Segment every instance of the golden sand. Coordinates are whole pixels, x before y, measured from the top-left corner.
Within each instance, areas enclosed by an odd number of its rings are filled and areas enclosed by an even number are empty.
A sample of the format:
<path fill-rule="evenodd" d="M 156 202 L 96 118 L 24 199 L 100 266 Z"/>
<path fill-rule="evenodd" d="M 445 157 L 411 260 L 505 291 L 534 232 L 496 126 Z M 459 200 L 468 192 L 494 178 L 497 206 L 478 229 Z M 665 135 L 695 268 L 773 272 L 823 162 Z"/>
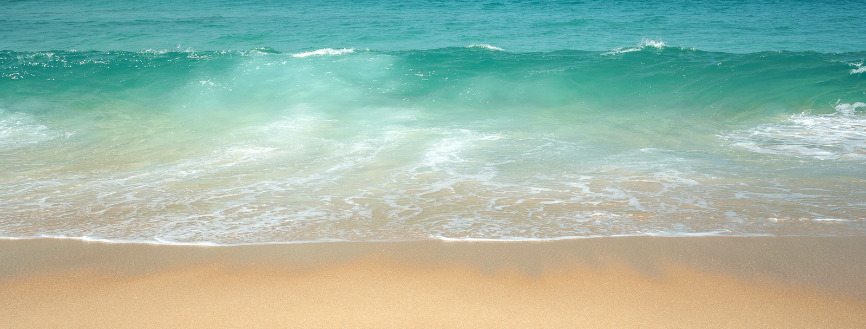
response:
<path fill-rule="evenodd" d="M 617 238 L 545 243 L 451 243 L 437 242 L 218 247 L 119 245 L 50 240 L 6 241 L 0 243 L 4 271 L 0 283 L 0 317 L 3 328 L 146 328 L 165 327 L 188 328 L 594 328 L 866 328 L 866 299 L 862 298 L 862 260 L 850 258 L 862 254 L 863 239 L 781 239 Z M 833 249 L 837 254 L 820 257 L 820 253 Z M 751 266 L 757 260 L 774 263 Z M 760 245 L 764 250 L 743 252 Z"/>

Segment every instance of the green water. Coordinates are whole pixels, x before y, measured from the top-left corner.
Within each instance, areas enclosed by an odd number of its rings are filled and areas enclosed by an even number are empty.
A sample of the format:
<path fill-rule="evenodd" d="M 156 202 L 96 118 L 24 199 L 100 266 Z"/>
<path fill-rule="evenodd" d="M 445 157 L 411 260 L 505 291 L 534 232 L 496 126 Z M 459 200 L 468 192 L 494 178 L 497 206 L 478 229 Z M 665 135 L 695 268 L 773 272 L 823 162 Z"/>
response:
<path fill-rule="evenodd" d="M 539 2 L 439 3 L 373 2 L 351 5 L 335 2 L 300 4 L 216 2 L 67 3 L 18 1 L 0 16 L 0 76 L 0 237 L 21 238 L 44 236 L 171 243 L 272 243 L 333 240 L 480 239 L 540 239 L 624 235 L 862 235 L 866 229 L 866 82 L 864 28 L 849 3 L 679 3 L 595 1 L 551 4 Z"/>

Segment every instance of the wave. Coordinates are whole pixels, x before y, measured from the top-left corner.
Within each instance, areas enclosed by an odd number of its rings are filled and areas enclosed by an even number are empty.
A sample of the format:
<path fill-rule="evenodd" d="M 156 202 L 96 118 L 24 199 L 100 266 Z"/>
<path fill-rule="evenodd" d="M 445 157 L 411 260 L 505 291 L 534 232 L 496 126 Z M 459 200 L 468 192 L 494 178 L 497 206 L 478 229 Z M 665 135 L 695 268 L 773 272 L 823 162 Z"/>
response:
<path fill-rule="evenodd" d="M 515 54 L 554 54 L 566 52 L 572 52 L 591 53 L 601 55 L 607 55 L 646 51 L 655 51 L 665 49 L 678 50 L 684 52 L 711 53 L 737 55 L 776 53 L 803 53 L 826 54 L 862 54 L 866 50 L 837 52 L 823 52 L 811 50 L 802 50 L 794 51 L 770 49 L 750 52 L 734 52 L 708 51 L 686 45 L 671 44 L 660 38 L 644 38 L 634 44 L 611 48 L 607 50 L 588 50 L 577 48 L 566 48 L 546 50 L 530 50 L 510 51 L 498 46 L 488 43 L 481 42 L 462 46 L 454 46 L 435 48 L 421 48 L 387 49 L 363 48 L 366 52 L 394 54 L 412 52 L 425 52 L 440 53 L 447 50 L 468 49 L 483 49 L 499 51 Z M 338 47 L 306 48 L 316 50 L 281 49 L 264 46 L 245 49 L 199 50 L 177 46 L 177 48 L 145 48 L 137 51 L 104 49 L 88 50 L 77 50 L 73 49 L 65 50 L 19 51 L 12 49 L 0 50 L 0 53 L 11 54 L 46 56 L 74 53 L 85 54 L 114 54 L 133 53 L 157 55 L 162 55 L 174 53 L 223 54 L 248 54 L 252 53 L 283 54 L 295 57 L 300 57 L 324 55 L 336 55 L 354 53 L 359 47 Z M 858 70 L 862 65 L 862 60 L 856 66 Z"/>
<path fill-rule="evenodd" d="M 648 41 L 616 53 L 566 50 L 540 53 L 508 52 L 485 44 L 424 50 L 388 51 L 327 48 L 306 52 L 283 52 L 265 48 L 204 52 L 181 49 L 162 51 L 22 52 L 0 51 L 0 210 L 0 235 L 10 237 L 80 236 L 111 241 L 148 241 L 156 243 L 227 244 L 290 241 L 401 239 L 549 239 L 576 236 L 727 234 L 863 234 L 864 176 L 860 164 L 866 158 L 865 81 L 860 73 L 866 52 L 839 54 L 808 52 L 767 52 L 740 54 L 701 51 Z"/>
<path fill-rule="evenodd" d="M 648 49 L 652 49 L 661 50 L 669 46 L 663 41 L 659 40 L 648 39 L 644 39 L 634 47 L 624 47 L 616 48 L 600 55 L 615 55 L 646 50 Z M 690 50 L 694 50 L 693 48 Z"/>
<path fill-rule="evenodd" d="M 68 138 L 73 133 L 63 133 L 53 130 L 45 125 L 39 123 L 31 116 L 25 113 L 15 112 L 10 112 L 0 108 L 0 150 L 9 150 L 15 148 L 21 148 L 30 145 L 53 140 L 64 136 Z"/>
<path fill-rule="evenodd" d="M 184 50 L 126 52 L 116 51 L 75 52 L 71 51 L 29 52 L 0 51 L 0 83 L 5 91 L 0 93 L 8 102 L 42 88 L 48 95 L 73 90 L 78 81 L 88 81 L 90 87 L 107 95 L 122 92 L 134 97 L 152 97 L 158 102 L 167 95 L 183 92 L 226 96 L 252 90 L 253 86 L 276 96 L 294 94 L 290 104 L 331 102 L 343 99 L 340 95 L 324 97 L 323 93 L 346 95 L 345 100 L 397 104 L 407 101 L 430 105 L 434 103 L 472 108 L 547 107 L 560 107 L 581 104 L 620 111 L 642 110 L 638 107 L 617 105 L 629 101 L 633 104 L 650 103 L 659 107 L 698 110 L 709 114 L 758 111 L 769 104 L 785 106 L 790 114 L 819 108 L 838 99 L 858 101 L 866 83 L 859 78 L 866 52 L 835 54 L 807 52 L 768 52 L 741 54 L 709 52 L 672 46 L 657 40 L 645 40 L 636 46 L 601 52 L 567 50 L 541 53 L 513 53 L 488 44 L 426 50 L 396 51 L 357 50 L 353 48 L 323 48 L 313 51 L 290 53 L 261 48 L 244 51 L 201 52 Z M 16 90 L 25 93 L 16 97 L 12 92 Z M 266 86 L 261 81 L 273 81 Z"/>
<path fill-rule="evenodd" d="M 743 131 L 739 131 L 723 137 L 733 142 L 733 146 L 758 153 L 796 157 L 814 158 L 820 160 L 835 160 L 858 161 L 866 160 L 866 111 L 858 110 L 866 108 L 866 104 L 859 102 L 851 104 L 841 103 L 835 106 L 835 112 L 827 114 L 812 114 L 808 112 L 794 115 L 784 121 L 764 124 L 754 128 Z"/>
<path fill-rule="evenodd" d="M 468 48 L 477 48 L 490 50 L 497 51 L 506 51 L 502 48 L 498 47 L 487 44 L 483 44 L 479 43 L 480 44 L 473 44 L 465 47 Z"/>
<path fill-rule="evenodd" d="M 6 237 L 0 236 L 1 240 L 35 240 L 46 239 L 69 240 L 110 244 L 131 244 L 177 246 L 218 247 L 268 245 L 286 245 L 332 243 L 379 242 L 406 242 L 430 240 L 449 242 L 483 242 L 500 243 L 541 242 L 588 239 L 622 238 L 631 237 L 704 237 L 712 236 L 727 237 L 766 237 L 775 235 L 758 233 L 745 233 L 725 231 L 712 231 L 692 233 L 688 232 L 673 232 L 661 231 L 655 232 L 628 234 L 600 235 L 574 236 L 564 236 L 544 238 L 511 237 L 497 238 L 455 238 L 439 236 L 432 236 L 424 238 L 408 239 L 403 238 L 385 239 L 369 239 L 357 240 L 335 239 L 300 240 L 256 242 L 239 242 L 229 243 L 206 241 L 194 241 L 190 242 L 166 240 L 157 238 L 153 239 L 114 239 L 84 236 L 80 237 L 70 236 L 45 235 L 22 237 Z M 835 221 L 833 218 L 826 221 Z M 820 222 L 823 219 L 815 219 Z"/>
<path fill-rule="evenodd" d="M 650 39 L 632 50 L 612 55 L 608 52 L 564 51 L 545 53 L 511 53 L 486 44 L 421 51 L 385 51 L 325 48 L 297 54 L 266 50 L 199 52 L 185 50 L 126 52 L 18 52 L 0 51 L 0 104 L 6 116 L 25 116 L 23 124 L 2 123 L 2 133 L 44 142 L 58 134 L 75 131 L 77 127 L 57 127 L 40 120 L 41 114 L 61 110 L 97 115 L 100 109 L 119 111 L 138 118 L 172 112 L 181 123 L 184 119 L 192 130 L 209 130 L 207 123 L 192 119 L 192 115 L 217 114 L 226 118 L 263 118 L 289 108 L 312 108 L 335 116 L 372 109 L 414 109 L 411 119 L 433 123 L 451 119 L 472 120 L 504 115 L 519 120 L 541 112 L 573 120 L 619 120 L 606 118 L 640 118 L 641 124 L 631 128 L 632 135 L 664 133 L 672 138 L 678 134 L 657 123 L 682 125 L 700 118 L 698 126 L 717 132 L 733 127 L 758 134 L 783 120 L 802 120 L 785 123 L 793 130 L 806 125 L 805 119 L 837 120 L 839 125 L 851 122 L 835 109 L 837 99 L 855 105 L 862 101 L 866 83 L 859 72 L 866 53 L 828 54 L 809 52 L 767 52 L 747 54 L 715 53 L 670 46 Z M 797 115 L 810 112 L 808 119 Z"/>
<path fill-rule="evenodd" d="M 526 51 L 512 52 L 497 46 L 485 43 L 476 43 L 461 47 L 451 47 L 424 49 L 386 50 L 364 49 L 363 54 L 398 56 L 404 56 L 412 54 L 434 54 L 458 56 L 486 56 L 482 53 L 469 53 L 460 50 L 482 49 L 505 53 L 523 58 L 567 56 L 582 55 L 587 56 L 606 56 L 633 53 L 644 53 L 658 55 L 660 50 L 665 50 L 664 54 L 683 56 L 687 55 L 699 57 L 712 56 L 722 59 L 729 58 L 747 58 L 755 56 L 770 56 L 783 54 L 821 57 L 830 56 L 851 60 L 847 64 L 853 66 L 852 74 L 862 73 L 865 50 L 852 52 L 779 51 L 773 50 L 745 53 L 729 53 L 703 50 L 692 47 L 672 45 L 660 39 L 644 39 L 634 45 L 619 47 L 604 51 L 591 51 L 575 49 L 566 49 L 543 51 Z M 246 50 L 217 50 L 199 51 L 189 48 L 161 49 L 145 49 L 137 51 L 111 50 L 92 50 L 88 51 L 74 50 L 30 51 L 0 50 L 0 57 L 3 65 L 8 65 L 16 60 L 34 64 L 50 63 L 54 60 L 87 59 L 103 58 L 108 61 L 134 57 L 135 55 L 158 60 L 158 56 L 175 57 L 183 55 L 191 59 L 210 59 L 259 54 L 286 56 L 300 58 L 359 53 L 358 49 L 353 47 L 333 48 L 328 47 L 305 51 L 292 51 L 280 50 L 268 47 L 257 47 Z"/>
<path fill-rule="evenodd" d="M 313 51 L 304 52 L 292 54 L 292 57 L 301 58 L 312 56 L 337 55 L 348 54 L 355 52 L 355 49 L 351 48 L 343 48 L 339 49 L 327 48 L 318 49 Z"/>

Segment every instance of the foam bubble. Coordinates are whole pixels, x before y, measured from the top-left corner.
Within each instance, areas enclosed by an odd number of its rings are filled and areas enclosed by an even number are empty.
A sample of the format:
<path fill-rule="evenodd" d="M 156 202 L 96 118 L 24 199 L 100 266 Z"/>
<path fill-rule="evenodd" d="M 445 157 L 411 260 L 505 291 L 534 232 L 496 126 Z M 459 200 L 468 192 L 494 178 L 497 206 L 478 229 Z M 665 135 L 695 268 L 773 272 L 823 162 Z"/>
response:
<path fill-rule="evenodd" d="M 658 49 L 661 49 L 667 46 L 665 42 L 660 40 L 644 39 L 638 44 L 638 48 L 643 48 L 650 47 Z"/>
<path fill-rule="evenodd" d="M 851 63 L 852 66 L 855 66 L 855 68 L 850 71 L 850 74 L 855 75 L 853 74 L 858 74 L 866 72 L 866 66 L 863 66 L 863 63 Z"/>
<path fill-rule="evenodd" d="M 148 49 L 144 49 L 137 52 L 137 53 L 141 54 L 145 54 L 162 55 L 171 52 L 175 51 L 177 50 L 159 49 L 154 49 L 150 48 Z"/>
<path fill-rule="evenodd" d="M 285 111 L 281 117 L 221 132 L 218 142 L 198 144 L 182 157 L 171 161 L 149 160 L 140 165 L 82 171 L 45 172 L 39 176 L 1 176 L 0 209 L 12 219 L 0 224 L 0 235 L 26 237 L 42 235 L 77 236 L 96 241 L 130 241 L 167 244 L 253 244 L 339 240 L 452 239 L 494 241 L 525 241 L 602 236 L 716 234 L 779 233 L 784 225 L 766 221 L 767 216 L 803 218 L 856 218 L 861 206 L 836 195 L 831 185 L 791 194 L 797 186 L 784 185 L 785 191 L 739 185 L 694 169 L 702 163 L 662 147 L 644 148 L 590 162 L 582 144 L 553 134 L 458 126 L 446 127 L 414 124 L 397 111 L 382 111 L 375 122 L 351 125 L 315 108 L 300 107 Z M 838 104 L 836 113 L 825 116 L 849 119 L 862 117 L 864 104 Z M 841 210 L 824 211 L 806 201 L 819 197 Z M 842 232 L 863 230 L 853 225 L 813 224 Z M 768 214 L 765 205 L 773 202 L 772 211 L 796 202 L 799 208 Z"/>
<path fill-rule="evenodd" d="M 780 218 L 770 217 L 772 218 L 767 218 L 768 220 L 776 223 L 797 222 L 803 223 L 807 222 L 826 223 L 838 223 L 849 222 L 853 221 L 849 219 L 835 218 Z"/>
<path fill-rule="evenodd" d="M 337 55 L 352 53 L 356 50 L 352 48 L 343 48 L 339 49 L 327 48 L 323 48 L 317 50 L 306 52 L 292 54 L 292 56 L 298 58 L 302 58 L 312 56 Z"/>
<path fill-rule="evenodd" d="M 648 48 L 661 49 L 668 47 L 666 43 L 660 40 L 642 39 L 642 41 L 633 47 L 622 47 L 614 49 L 601 55 L 614 55 L 632 52 L 640 51 Z"/>
<path fill-rule="evenodd" d="M 260 161 L 268 157 L 268 154 L 277 149 L 273 147 L 242 146 L 241 146 L 231 146 L 219 156 L 214 156 L 214 158 L 221 159 L 221 163 L 225 166 L 232 166 L 243 163 Z"/>
<path fill-rule="evenodd" d="M 23 113 L 9 113 L 0 108 L 0 147 L 16 147 L 43 142 L 57 138 L 63 135 L 59 132 L 51 129 L 44 125 L 37 123 L 35 119 Z"/>
<path fill-rule="evenodd" d="M 571 240 L 607 238 L 642 237 L 646 236 L 657 237 L 696 237 L 719 236 L 759 237 L 771 236 L 771 234 L 755 233 L 744 234 L 742 233 L 735 233 L 725 230 L 716 230 L 712 231 L 690 232 L 660 231 L 654 232 L 623 234 L 603 234 L 593 235 L 563 236 L 544 238 L 511 237 L 489 238 L 463 237 L 450 237 L 435 235 L 428 236 L 429 238 L 446 242 L 493 242 L 497 243 L 506 242 L 541 242 Z"/>
<path fill-rule="evenodd" d="M 822 160 L 866 160 L 866 117 L 858 109 L 866 107 L 866 103 L 857 102 L 852 104 L 844 103 L 836 105 L 834 113 L 815 115 L 806 112 L 792 116 L 783 122 L 764 124 L 746 131 L 738 131 L 723 137 L 733 142 L 733 146 L 753 152 L 767 154 L 811 158 Z"/>
<path fill-rule="evenodd" d="M 251 53 L 252 52 L 254 52 L 260 54 L 279 54 L 280 52 L 272 48 L 268 47 L 259 47 L 252 49 Z"/>
<path fill-rule="evenodd" d="M 190 47 L 184 48 L 180 45 L 176 45 L 178 46 L 174 49 L 154 49 L 150 48 L 137 51 L 137 53 L 142 54 L 158 55 L 162 55 L 170 53 L 195 53 L 194 49 Z"/>
<path fill-rule="evenodd" d="M 493 46 L 489 44 L 482 44 L 478 43 L 480 44 L 473 44 L 465 47 L 468 48 L 478 48 L 496 51 L 504 51 L 504 49 L 499 47 Z"/>
<path fill-rule="evenodd" d="M 866 103 L 861 102 L 857 102 L 853 104 L 850 104 L 844 103 L 836 105 L 835 109 L 837 113 L 839 113 L 843 115 L 854 115 L 858 108 L 866 108 Z"/>

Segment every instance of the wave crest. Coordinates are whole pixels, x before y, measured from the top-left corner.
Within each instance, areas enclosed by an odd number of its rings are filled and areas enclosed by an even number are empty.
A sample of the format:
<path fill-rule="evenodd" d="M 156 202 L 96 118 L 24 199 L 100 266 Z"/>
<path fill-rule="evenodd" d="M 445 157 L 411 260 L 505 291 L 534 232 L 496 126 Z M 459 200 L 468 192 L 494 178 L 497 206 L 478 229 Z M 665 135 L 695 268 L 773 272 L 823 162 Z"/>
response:
<path fill-rule="evenodd" d="M 861 102 L 836 104 L 835 113 L 816 115 L 806 112 L 792 116 L 783 122 L 766 124 L 744 131 L 737 132 L 724 138 L 732 141 L 734 147 L 757 153 L 823 160 L 866 160 L 866 119 L 858 109 L 866 107 L 866 103 Z"/>
<path fill-rule="evenodd" d="M 645 39 L 647 38 L 641 40 L 636 46 L 632 47 L 622 47 L 614 49 L 601 55 L 614 55 L 632 52 L 639 51 L 649 48 L 659 49 L 663 49 L 669 46 L 663 41 L 661 40 Z"/>
<path fill-rule="evenodd" d="M 356 50 L 353 48 L 343 48 L 339 49 L 327 48 L 323 48 L 317 50 L 306 52 L 292 54 L 292 57 L 301 58 L 312 56 L 336 55 L 340 55 L 350 53 L 352 53 Z"/>
<path fill-rule="evenodd" d="M 477 44 L 473 44 L 465 47 L 468 48 L 478 48 L 496 51 L 506 51 L 502 48 L 498 47 L 488 44 L 484 44 L 478 43 Z"/>

